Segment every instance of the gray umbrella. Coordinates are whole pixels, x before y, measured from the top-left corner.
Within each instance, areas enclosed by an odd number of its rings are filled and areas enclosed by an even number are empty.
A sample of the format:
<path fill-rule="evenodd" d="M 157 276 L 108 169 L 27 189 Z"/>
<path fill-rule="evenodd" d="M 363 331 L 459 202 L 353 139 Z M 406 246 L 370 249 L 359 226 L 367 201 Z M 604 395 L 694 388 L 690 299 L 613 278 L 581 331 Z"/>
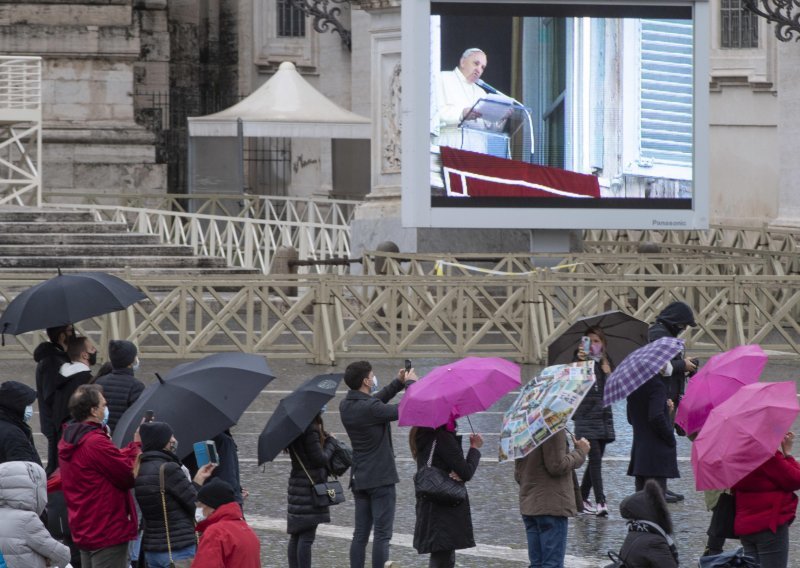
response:
<path fill-rule="evenodd" d="M 610 311 L 585 318 L 579 319 L 548 347 L 548 361 L 549 365 L 572 362 L 580 340 L 592 328 L 600 328 L 607 338 L 607 347 L 606 352 L 611 362 L 618 365 L 629 354 L 639 347 L 647 343 L 648 324 L 620 311 Z"/>

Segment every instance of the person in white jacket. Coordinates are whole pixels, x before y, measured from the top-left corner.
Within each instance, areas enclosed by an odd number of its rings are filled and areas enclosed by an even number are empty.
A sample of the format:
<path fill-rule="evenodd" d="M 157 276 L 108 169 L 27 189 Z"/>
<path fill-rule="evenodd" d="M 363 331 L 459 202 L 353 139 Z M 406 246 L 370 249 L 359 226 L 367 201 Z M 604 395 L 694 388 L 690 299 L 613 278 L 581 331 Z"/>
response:
<path fill-rule="evenodd" d="M 8 568 L 44 568 L 48 566 L 68 567 L 70 559 L 69 548 L 52 538 L 39 518 L 46 506 L 47 500 L 45 471 L 41 466 L 32 462 L 12 461 L 0 464 L 0 550 Z"/>

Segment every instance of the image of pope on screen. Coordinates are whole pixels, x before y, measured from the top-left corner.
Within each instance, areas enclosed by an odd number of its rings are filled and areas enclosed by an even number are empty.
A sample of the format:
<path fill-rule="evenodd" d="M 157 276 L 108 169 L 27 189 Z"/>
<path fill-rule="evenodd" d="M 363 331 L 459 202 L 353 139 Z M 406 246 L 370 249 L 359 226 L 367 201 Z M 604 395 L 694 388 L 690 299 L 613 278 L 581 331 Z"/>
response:
<path fill-rule="evenodd" d="M 574 16 L 534 14 L 474 16 L 433 10 L 430 20 L 431 56 L 430 85 L 431 207 L 483 206 L 488 207 L 529 206 L 603 207 L 636 206 L 685 209 L 692 207 L 693 97 L 692 20 L 676 12 L 675 17 L 643 18 L 636 14 L 610 18 L 581 15 L 579 6 Z"/>

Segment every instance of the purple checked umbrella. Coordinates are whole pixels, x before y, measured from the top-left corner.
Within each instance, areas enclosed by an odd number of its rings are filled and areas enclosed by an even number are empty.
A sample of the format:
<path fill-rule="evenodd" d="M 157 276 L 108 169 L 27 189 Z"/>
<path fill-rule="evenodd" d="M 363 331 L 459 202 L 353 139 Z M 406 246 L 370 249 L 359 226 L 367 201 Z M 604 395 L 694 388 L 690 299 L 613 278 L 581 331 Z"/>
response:
<path fill-rule="evenodd" d="M 670 360 L 684 348 L 684 340 L 669 337 L 659 339 L 643 346 L 629 354 L 617 367 L 606 380 L 604 392 L 604 405 L 608 406 L 626 397 L 659 372 Z"/>
<path fill-rule="evenodd" d="M 519 387 L 521 383 L 519 366 L 513 363 L 500 358 L 468 357 L 457 362 L 435 368 L 423 378 L 408 387 L 399 406 L 399 426 L 421 426 L 434 428 L 446 424 L 451 418 L 458 418 L 487 409 L 510 391 Z"/>

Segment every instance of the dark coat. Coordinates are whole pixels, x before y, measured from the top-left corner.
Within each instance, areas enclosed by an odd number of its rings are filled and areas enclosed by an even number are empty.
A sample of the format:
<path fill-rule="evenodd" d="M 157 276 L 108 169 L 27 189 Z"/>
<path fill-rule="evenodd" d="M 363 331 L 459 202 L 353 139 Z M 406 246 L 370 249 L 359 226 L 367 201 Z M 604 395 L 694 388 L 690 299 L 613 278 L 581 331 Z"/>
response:
<path fill-rule="evenodd" d="M 328 476 L 328 462 L 333 453 L 334 447 L 328 437 L 323 448 L 320 439 L 320 432 L 317 424 L 313 422 L 289 447 L 292 466 L 288 486 L 287 533 L 294 534 L 305 531 L 322 523 L 330 523 L 330 516 L 329 507 L 314 507 L 312 499 L 312 484 L 308 476 L 313 480 L 314 484 L 325 482 Z M 308 474 L 303 470 L 303 465 Z"/>
<path fill-rule="evenodd" d="M 629 531 L 620 550 L 620 557 L 625 562 L 625 566 L 631 568 L 677 568 L 678 564 L 670 549 L 666 539 L 654 529 L 647 532 L 637 531 Z M 659 525 L 668 535 L 672 533 L 672 525 L 669 513 L 660 488 L 655 482 L 648 482 L 643 490 L 625 498 L 620 505 L 620 512 L 622 516 L 630 521 L 645 520 Z"/>
<path fill-rule="evenodd" d="M 160 491 L 159 471 L 162 464 L 166 464 L 164 474 L 165 498 L 170 535 L 170 543 L 173 550 L 185 548 L 196 544 L 194 519 L 197 497 L 196 487 L 188 478 L 181 466 L 177 456 L 167 450 L 155 450 L 142 453 L 138 475 L 135 481 L 135 496 L 141 510 L 145 525 L 142 546 L 145 551 L 160 552 L 167 551 L 166 529 Z"/>
<path fill-rule="evenodd" d="M 355 390 L 350 390 L 339 405 L 341 419 L 352 445 L 353 453 L 353 463 L 351 469 L 350 487 L 354 490 L 364 490 L 398 483 L 399 479 L 395 463 L 390 422 L 398 420 L 398 405 L 385 404 L 406 386 L 398 379 L 394 380 L 376 394 L 371 395 Z"/>
<path fill-rule="evenodd" d="M 575 427 L 574 433 L 577 438 L 585 438 L 589 440 L 598 440 L 612 443 L 615 439 L 615 432 L 611 406 L 604 406 L 603 399 L 606 376 L 601 367 L 600 363 L 595 362 L 595 373 L 596 381 L 580 405 L 576 410 L 573 416 Z"/>
<path fill-rule="evenodd" d="M 35 373 L 36 385 L 36 391 L 39 409 L 40 425 L 42 433 L 46 435 L 52 435 L 57 431 L 52 418 L 52 398 L 60 376 L 59 372 L 62 365 L 69 362 L 69 357 L 59 344 L 50 342 L 43 342 L 36 347 L 33 357 L 37 365 Z"/>
<path fill-rule="evenodd" d="M 91 381 L 92 377 L 91 371 L 85 365 L 74 363 L 69 363 L 62 365 L 54 392 L 52 396 L 52 418 L 58 437 L 61 435 L 61 428 L 63 424 L 71 419 L 71 417 L 68 406 L 70 398 L 78 387 Z"/>
<path fill-rule="evenodd" d="M 677 463 L 676 441 L 667 405 L 667 388 L 659 377 L 653 377 L 627 397 L 627 418 L 633 429 L 633 437 L 630 462 L 627 474 L 633 476 L 680 478 Z"/>
<path fill-rule="evenodd" d="M 122 369 L 115 369 L 110 373 L 99 378 L 95 383 L 103 387 L 103 393 L 108 405 L 109 413 L 108 425 L 112 432 L 123 413 L 138 399 L 145 387 L 143 383 L 135 378 L 132 368 L 124 368 Z"/>
<path fill-rule="evenodd" d="M 440 505 L 425 499 L 416 499 L 416 519 L 413 546 L 420 554 L 475 547 L 469 500 L 468 496 L 462 503 L 454 507 Z M 461 443 L 461 437 L 441 427 L 435 430 L 430 428 L 419 428 L 416 433 L 417 461 L 418 469 L 425 466 L 429 457 L 434 439 L 436 444 L 432 465 L 448 472 L 454 471 L 465 483 L 472 478 L 478 466 L 481 453 L 476 449 L 470 448 L 465 459 Z"/>
<path fill-rule="evenodd" d="M 12 461 L 27 461 L 42 465 L 40 458 L 35 448 L 31 428 L 24 420 L 24 414 L 25 408 L 34 395 L 33 389 L 21 383 L 9 383 L 6 387 L 9 391 L 4 394 L 3 400 L 0 400 L 0 463 Z"/>
<path fill-rule="evenodd" d="M 648 342 L 652 342 L 658 339 L 666 337 L 677 337 L 683 327 L 696 325 L 691 308 L 683 302 L 672 302 L 657 317 L 655 323 L 648 329 Z M 686 372 L 685 353 L 682 349 L 671 361 L 673 372 L 669 377 L 661 377 L 667 387 L 668 397 L 677 405 L 685 390 L 686 380 Z"/>

